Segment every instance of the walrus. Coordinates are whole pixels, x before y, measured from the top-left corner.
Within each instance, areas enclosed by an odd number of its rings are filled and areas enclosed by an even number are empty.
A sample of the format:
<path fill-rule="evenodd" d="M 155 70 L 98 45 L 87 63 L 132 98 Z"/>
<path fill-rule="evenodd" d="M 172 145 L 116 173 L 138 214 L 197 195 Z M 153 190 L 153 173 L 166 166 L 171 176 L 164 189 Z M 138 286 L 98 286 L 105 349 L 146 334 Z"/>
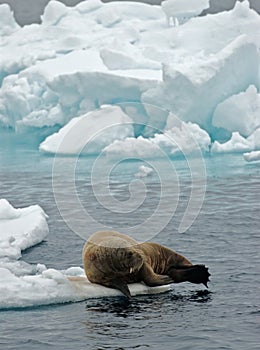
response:
<path fill-rule="evenodd" d="M 95 233 L 88 239 L 83 248 L 82 255 L 85 273 L 90 282 L 100 284 L 104 286 L 120 290 L 127 298 L 131 297 L 127 283 L 142 282 L 149 286 L 159 286 L 174 283 L 179 283 L 187 281 L 198 284 L 202 283 L 207 287 L 210 275 L 205 265 L 194 265 L 185 257 L 166 247 L 157 243 L 149 242 L 138 242 L 132 238 L 124 234 L 113 231 L 104 231 Z"/>

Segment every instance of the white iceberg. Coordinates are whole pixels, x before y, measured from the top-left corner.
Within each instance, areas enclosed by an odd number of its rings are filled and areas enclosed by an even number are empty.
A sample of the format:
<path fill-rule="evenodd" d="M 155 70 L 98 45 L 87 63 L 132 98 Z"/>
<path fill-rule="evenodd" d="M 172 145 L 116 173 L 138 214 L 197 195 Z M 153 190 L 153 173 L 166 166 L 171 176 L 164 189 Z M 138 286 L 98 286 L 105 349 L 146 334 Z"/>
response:
<path fill-rule="evenodd" d="M 182 23 L 187 21 L 187 20 L 200 14 L 205 9 L 209 7 L 209 0 L 164 0 L 161 5 L 163 10 L 165 13 L 167 20 L 167 21 L 170 26 L 172 20 L 174 25 L 176 25 L 176 18 L 178 22 L 178 23 Z"/>
<path fill-rule="evenodd" d="M 216 108 L 213 115 L 212 124 L 217 127 L 226 129 L 230 132 L 239 132 L 241 136 L 247 137 L 251 135 L 256 129 L 260 127 L 260 95 L 257 91 L 257 89 L 254 85 L 250 85 L 246 91 L 230 97 L 219 104 Z"/>
<path fill-rule="evenodd" d="M 238 152 L 238 153 L 250 151 L 260 148 L 260 128 L 259 128 L 253 132 L 249 137 L 245 138 L 242 136 L 237 132 L 233 132 L 231 137 L 227 142 L 223 143 L 221 143 L 217 141 L 214 142 L 211 148 L 211 152 L 214 153 L 223 153 Z"/>
<path fill-rule="evenodd" d="M 153 137 L 145 138 L 141 136 L 134 138 L 129 137 L 121 141 L 117 140 L 103 149 L 107 156 L 112 157 L 124 156 L 124 157 L 147 158 L 159 157 L 171 155 L 172 156 L 196 154 L 205 153 L 209 152 L 211 141 L 208 133 L 197 125 L 189 122 L 187 123 L 180 121 L 178 124 L 172 127 L 161 134 L 156 133 Z"/>
<path fill-rule="evenodd" d="M 169 111 L 185 122 L 190 122 L 197 125 L 210 135 L 213 141 L 222 142 L 234 131 L 247 138 L 258 128 L 259 122 L 258 104 L 259 98 L 259 55 L 260 17 L 254 10 L 250 9 L 248 1 L 237 2 L 233 10 L 211 15 L 195 17 L 180 27 L 170 28 L 165 25 L 164 4 L 169 3 L 175 4 L 175 13 L 185 10 L 187 15 L 191 7 L 192 17 L 209 3 L 205 0 L 164 1 L 162 7 L 134 2 L 111 2 L 105 4 L 98 0 L 79 3 L 76 7 L 68 7 L 57 1 L 49 1 L 42 18 L 42 24 L 34 24 L 22 27 L 16 25 L 9 8 L 5 5 L 0 7 L 0 15 L 3 33 L 0 29 L 1 58 L 0 63 L 0 128 L 9 128 L 29 142 L 28 134 L 34 134 L 39 145 L 43 138 L 69 123 L 74 118 L 99 109 L 103 105 L 115 105 L 119 104 L 134 124 L 134 140 L 126 142 L 136 146 L 142 144 L 148 152 L 154 150 L 150 138 L 154 138 L 171 153 L 176 152 L 163 141 L 163 136 L 156 136 L 157 128 L 162 135 L 168 131 L 168 119 Z M 55 144 L 60 136 L 55 135 L 39 147 L 44 151 L 54 153 Z M 133 136 L 124 132 L 120 140 Z M 75 151 L 75 144 L 71 144 L 74 149 L 65 151 L 72 155 Z M 200 144 L 205 144 L 204 133 Z M 239 102 L 239 112 L 234 106 Z M 96 150 L 102 150 L 101 144 Z M 142 150 L 138 153 L 146 153 Z"/>
<path fill-rule="evenodd" d="M 97 154 L 101 152 L 103 148 L 110 144 L 114 141 L 124 139 L 133 136 L 134 132 L 133 127 L 133 121 L 117 106 L 103 106 L 101 109 L 73 119 L 56 133 L 48 137 L 40 145 L 39 150 L 46 153 L 73 155 L 84 154 Z"/>
<path fill-rule="evenodd" d="M 244 159 L 249 162 L 258 161 L 260 161 L 260 151 L 258 150 L 259 151 L 254 151 L 248 152 L 243 154 Z"/>
<path fill-rule="evenodd" d="M 179 66 L 177 70 L 175 66 L 169 65 L 165 65 L 163 71 L 163 82 L 158 84 L 156 88 L 152 88 L 142 94 L 142 101 L 146 104 L 152 104 L 155 99 L 162 109 L 168 109 L 184 121 L 190 121 L 198 124 L 206 130 L 212 132 L 212 115 L 217 105 L 222 101 L 238 92 L 243 91 L 251 84 L 258 86 L 259 82 L 258 72 L 259 66 L 259 55 L 258 50 L 254 43 L 250 42 L 246 36 L 240 36 L 215 55 L 210 55 L 208 59 L 200 62 L 195 60 L 188 65 Z M 148 123 L 153 125 L 155 120 L 160 116 L 162 125 L 166 123 L 165 114 L 151 113 L 149 107 L 146 109 L 149 116 Z M 246 55 L 247 59 L 243 59 Z"/>
<path fill-rule="evenodd" d="M 40 243 L 49 234 L 46 218 L 47 217 L 42 208 L 36 205 L 25 208 L 15 209 L 11 205 L 7 200 L 1 198 L 0 203 L 0 258 L 9 257 L 13 259 L 17 259 L 21 257 L 21 251 Z"/>
<path fill-rule="evenodd" d="M 151 176 L 154 170 L 153 169 L 153 168 L 143 165 L 142 164 L 139 168 L 138 174 L 137 172 L 135 175 L 135 177 L 139 178 L 148 177 L 146 176 Z"/>
<path fill-rule="evenodd" d="M 0 36 L 6 36 L 11 34 L 15 31 L 19 29 L 20 27 L 16 22 L 13 16 L 13 14 L 8 4 L 0 4 L 0 24 L 1 22 L 0 31 Z"/>

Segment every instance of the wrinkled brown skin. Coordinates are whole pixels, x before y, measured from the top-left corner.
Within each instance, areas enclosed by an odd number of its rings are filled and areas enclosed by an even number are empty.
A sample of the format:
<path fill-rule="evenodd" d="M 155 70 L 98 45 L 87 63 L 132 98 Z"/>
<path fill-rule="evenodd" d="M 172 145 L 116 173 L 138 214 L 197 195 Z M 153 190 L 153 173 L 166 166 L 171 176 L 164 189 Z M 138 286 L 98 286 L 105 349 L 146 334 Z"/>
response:
<path fill-rule="evenodd" d="M 127 235 L 112 231 L 107 231 L 103 232 L 98 232 L 92 235 L 84 245 L 82 255 L 85 272 L 90 282 L 100 284 L 104 286 L 120 290 L 126 297 L 130 298 L 131 296 L 127 283 L 142 282 L 149 286 L 157 286 L 188 281 L 194 283 L 203 283 L 206 287 L 210 275 L 205 265 L 194 265 L 183 256 L 168 248 L 156 243 L 144 242 L 146 243 L 139 243 Z"/>

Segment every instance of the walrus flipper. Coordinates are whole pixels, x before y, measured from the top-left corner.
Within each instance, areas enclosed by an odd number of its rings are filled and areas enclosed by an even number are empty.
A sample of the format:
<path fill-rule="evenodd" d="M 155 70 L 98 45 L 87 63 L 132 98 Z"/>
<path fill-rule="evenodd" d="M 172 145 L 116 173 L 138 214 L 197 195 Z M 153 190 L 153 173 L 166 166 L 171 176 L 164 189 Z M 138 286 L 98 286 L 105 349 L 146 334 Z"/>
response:
<path fill-rule="evenodd" d="M 113 279 L 106 283 L 106 286 L 112 288 L 120 290 L 126 297 L 130 299 L 131 297 L 130 291 L 128 287 L 127 283 L 119 279 Z"/>
<path fill-rule="evenodd" d="M 146 263 L 145 262 L 139 272 L 140 276 L 140 279 L 147 285 L 151 287 L 160 286 L 170 284 L 175 282 L 173 280 L 170 276 L 166 275 L 160 275 L 155 273 L 150 265 Z"/>
<path fill-rule="evenodd" d="M 208 268 L 204 265 L 193 265 L 189 266 L 181 266 L 177 268 L 171 268 L 168 273 L 169 275 L 170 276 L 174 279 L 175 283 L 179 283 L 187 281 L 193 283 L 198 284 L 203 283 L 208 288 L 207 283 L 209 282 L 209 278 L 210 274 L 208 271 Z"/>
<path fill-rule="evenodd" d="M 208 271 L 208 268 L 204 265 L 194 265 L 189 269 L 187 270 L 188 274 L 188 281 L 196 284 L 203 283 L 208 289 L 207 283 L 209 282 L 209 278 L 210 274 Z"/>

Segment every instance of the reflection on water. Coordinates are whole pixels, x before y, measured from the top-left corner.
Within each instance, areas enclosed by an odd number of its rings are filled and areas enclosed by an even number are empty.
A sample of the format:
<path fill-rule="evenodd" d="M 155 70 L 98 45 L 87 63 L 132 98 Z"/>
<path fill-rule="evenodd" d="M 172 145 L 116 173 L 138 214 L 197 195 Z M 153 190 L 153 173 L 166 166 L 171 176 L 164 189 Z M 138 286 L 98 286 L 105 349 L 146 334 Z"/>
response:
<path fill-rule="evenodd" d="M 106 298 L 90 300 L 86 302 L 85 310 L 88 312 L 101 313 L 110 313 L 116 315 L 114 316 L 125 318 L 135 316 L 147 310 L 153 315 L 152 311 L 161 310 L 166 302 L 168 306 L 169 301 L 174 303 L 173 307 L 176 308 L 177 304 L 188 303 L 190 302 L 203 303 L 211 302 L 212 292 L 205 290 L 200 290 L 198 291 L 184 292 L 177 294 L 172 291 L 168 291 L 162 295 L 150 295 L 138 296 L 131 299 L 128 299 L 123 296 L 121 297 Z"/>
<path fill-rule="evenodd" d="M 92 349 L 119 349 L 124 350 L 137 348 L 142 349 L 148 348 L 157 349 L 161 347 L 160 343 L 164 345 L 164 349 L 172 349 L 172 341 L 178 337 L 184 341 L 190 343 L 186 334 L 180 334 L 185 329 L 194 327 L 194 318 L 198 325 L 205 316 L 210 308 L 210 304 L 213 294 L 207 290 L 193 290 L 189 291 L 184 289 L 179 292 L 171 290 L 163 294 L 136 296 L 129 300 L 124 297 L 105 298 L 85 301 L 85 321 L 81 322 L 85 325 L 87 334 L 98 334 L 98 341 L 95 337 L 95 347 Z M 206 308 L 196 307 L 203 304 Z M 121 343 L 120 347 L 112 347 Z M 110 347 L 106 347 L 109 341 Z M 153 344 L 151 347 L 151 338 Z"/>

